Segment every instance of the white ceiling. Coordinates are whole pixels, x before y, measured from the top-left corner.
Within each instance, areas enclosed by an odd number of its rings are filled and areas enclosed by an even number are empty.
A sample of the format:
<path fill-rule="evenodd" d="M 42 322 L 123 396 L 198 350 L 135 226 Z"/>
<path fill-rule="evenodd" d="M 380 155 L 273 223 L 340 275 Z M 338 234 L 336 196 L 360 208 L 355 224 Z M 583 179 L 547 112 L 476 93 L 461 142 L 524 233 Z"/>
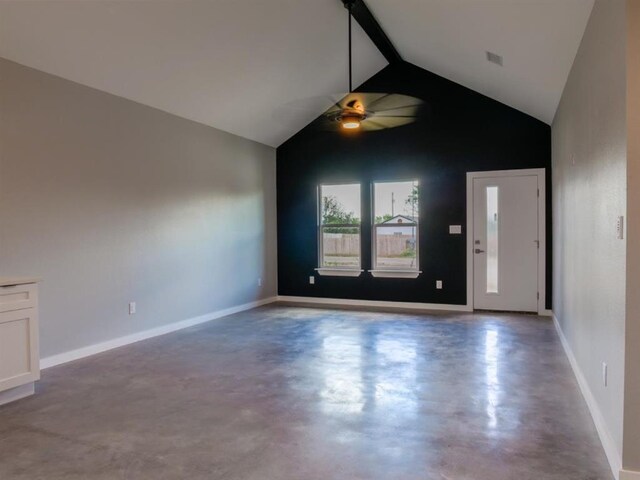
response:
<path fill-rule="evenodd" d="M 381 22 L 394 44 L 405 60 L 488 96 L 550 124 L 553 118 L 595 0 L 366 0 L 371 11 Z M 486 50 L 503 56 L 503 68 L 486 60 Z"/>
<path fill-rule="evenodd" d="M 76 0 L 14 1 L 0 0 L 0 56 L 28 66 L 248 138 L 276 147 L 323 111 L 296 109 L 280 116 L 282 105 L 298 99 L 347 91 L 347 13 L 339 0 L 142 0 Z M 354 85 L 365 80 L 388 64 L 358 26 L 354 31 Z"/>
<path fill-rule="evenodd" d="M 0 5 L 0 56 L 5 58 L 193 120 L 276 147 L 323 111 L 323 105 L 315 105 L 316 110 L 291 108 L 283 115 L 283 105 L 302 99 L 344 91 L 346 82 L 346 13 L 339 0 L 95 0 L 1 0 Z M 551 123 L 594 0 L 366 0 L 404 59 Z M 357 25 L 354 34 L 354 84 L 361 83 L 387 64 Z M 504 56 L 504 68 L 485 61 L 485 49 Z"/>

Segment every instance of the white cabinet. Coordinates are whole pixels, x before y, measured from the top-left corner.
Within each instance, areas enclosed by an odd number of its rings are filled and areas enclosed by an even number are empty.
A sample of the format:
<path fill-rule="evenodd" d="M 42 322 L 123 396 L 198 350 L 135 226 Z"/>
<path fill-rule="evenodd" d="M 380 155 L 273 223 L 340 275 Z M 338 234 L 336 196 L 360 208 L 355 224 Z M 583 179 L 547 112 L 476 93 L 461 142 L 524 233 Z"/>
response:
<path fill-rule="evenodd" d="M 40 378 L 39 358 L 38 315 L 37 284 L 35 279 L 15 278 L 0 278 L 0 405 L 34 393 L 34 382 Z"/>

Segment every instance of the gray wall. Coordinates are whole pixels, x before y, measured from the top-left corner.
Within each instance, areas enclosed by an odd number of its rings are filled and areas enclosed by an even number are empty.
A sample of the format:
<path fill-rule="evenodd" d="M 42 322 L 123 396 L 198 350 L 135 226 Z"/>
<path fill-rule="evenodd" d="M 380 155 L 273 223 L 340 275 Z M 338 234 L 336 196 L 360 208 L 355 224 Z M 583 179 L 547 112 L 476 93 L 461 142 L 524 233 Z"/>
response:
<path fill-rule="evenodd" d="M 640 230 L 640 18 L 640 0 L 628 0 L 627 5 L 627 169 L 627 226 L 627 244 L 631 246 L 627 253 L 627 304 L 625 337 L 626 337 L 625 359 L 626 365 L 625 373 L 624 438 L 623 463 L 624 469 L 640 471 L 640 367 L 640 303 Z"/>
<path fill-rule="evenodd" d="M 276 295 L 275 149 L 111 95 L 0 59 L 0 274 L 41 275 L 41 353 L 43 357 L 271 296 Z M 128 316 L 128 301 L 137 301 L 138 314 Z M 263 278 L 263 287 L 258 287 L 258 277 Z"/>
<path fill-rule="evenodd" d="M 615 447 L 618 465 L 622 452 L 623 424 L 626 242 L 616 238 L 616 217 L 626 213 L 626 69 L 625 64 L 626 24 L 624 0 L 597 0 L 569 77 L 552 127 L 553 185 L 553 242 L 554 274 L 553 309 L 609 431 Z M 609 365 L 609 382 L 605 389 L 602 379 L 602 361 Z"/>

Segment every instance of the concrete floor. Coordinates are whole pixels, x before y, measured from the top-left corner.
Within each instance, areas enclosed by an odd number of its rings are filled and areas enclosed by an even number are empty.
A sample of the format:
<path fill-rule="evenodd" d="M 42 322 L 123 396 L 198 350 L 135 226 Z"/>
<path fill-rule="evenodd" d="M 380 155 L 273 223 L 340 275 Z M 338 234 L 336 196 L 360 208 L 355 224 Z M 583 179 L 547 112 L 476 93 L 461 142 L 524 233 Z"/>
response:
<path fill-rule="evenodd" d="M 43 371 L 36 396 L 0 408 L 0 479 L 159 479 L 326 480 L 330 479 L 441 480 L 587 480 L 612 478 L 587 409 L 550 320 L 532 316 L 375 313 L 272 306 L 249 311 Z"/>

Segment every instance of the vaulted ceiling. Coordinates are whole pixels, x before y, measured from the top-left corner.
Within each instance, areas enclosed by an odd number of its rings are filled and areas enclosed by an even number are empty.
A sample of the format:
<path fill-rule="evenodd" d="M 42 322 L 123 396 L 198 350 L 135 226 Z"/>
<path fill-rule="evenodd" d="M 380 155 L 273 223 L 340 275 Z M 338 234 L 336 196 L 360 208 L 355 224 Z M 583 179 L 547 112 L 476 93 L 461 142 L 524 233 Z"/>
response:
<path fill-rule="evenodd" d="M 347 70 L 346 39 L 346 12 L 339 0 L 170 0 L 124 1 L 47 0 L 39 1 L 3 0 L 0 4 L 0 56 L 43 71 L 120 96 L 272 146 L 279 145 L 323 111 L 324 103 L 301 100 L 345 91 Z M 591 0 L 368 0 L 367 4 L 405 60 L 485 94 L 550 124 L 594 2 Z M 386 61 L 356 24 L 354 32 L 354 85 L 364 81 L 386 65 Z M 503 68 L 486 61 L 487 49 L 504 57 Z"/>
<path fill-rule="evenodd" d="M 367 0 L 370 9 L 379 18 L 405 60 L 458 83 L 531 115 L 549 124 L 553 119 L 565 84 L 593 6 L 593 0 L 403 0 L 394 2 L 389 0 Z M 487 51 L 503 56 L 503 67 L 488 62 L 486 56 Z"/>

